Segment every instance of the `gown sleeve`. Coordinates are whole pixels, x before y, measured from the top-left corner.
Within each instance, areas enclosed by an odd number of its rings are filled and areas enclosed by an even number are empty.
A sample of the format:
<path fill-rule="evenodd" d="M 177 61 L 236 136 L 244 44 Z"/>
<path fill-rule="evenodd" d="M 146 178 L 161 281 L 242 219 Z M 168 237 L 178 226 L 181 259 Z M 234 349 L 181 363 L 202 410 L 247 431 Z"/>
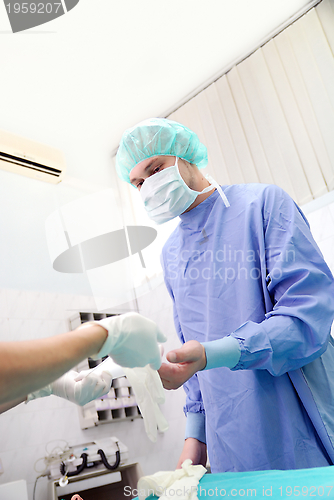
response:
<path fill-rule="evenodd" d="M 191 437 L 195 438 L 204 443 L 206 443 L 205 430 L 205 411 L 200 388 L 197 376 L 195 373 L 191 378 L 186 381 L 183 385 L 186 395 L 186 403 L 183 409 L 187 419 L 185 435 L 185 439 Z M 173 302 L 173 315 L 176 332 L 182 344 L 185 343 L 176 309 L 174 297 L 172 290 L 168 282 L 165 277 L 166 288 Z M 164 270 L 163 256 L 161 256 L 161 263 Z"/>
<path fill-rule="evenodd" d="M 267 291 L 274 307 L 265 314 L 265 319 L 260 323 L 248 321 L 235 330 L 231 335 L 239 341 L 241 352 L 240 360 L 232 370 L 245 369 L 265 369 L 275 376 L 279 376 L 291 370 L 295 370 L 309 363 L 321 355 L 327 348 L 334 311 L 334 286 L 333 277 L 320 251 L 311 234 L 307 220 L 292 199 L 282 190 L 275 186 L 269 186 L 262 207 L 262 226 L 258 231 L 263 233 L 266 273 Z"/>

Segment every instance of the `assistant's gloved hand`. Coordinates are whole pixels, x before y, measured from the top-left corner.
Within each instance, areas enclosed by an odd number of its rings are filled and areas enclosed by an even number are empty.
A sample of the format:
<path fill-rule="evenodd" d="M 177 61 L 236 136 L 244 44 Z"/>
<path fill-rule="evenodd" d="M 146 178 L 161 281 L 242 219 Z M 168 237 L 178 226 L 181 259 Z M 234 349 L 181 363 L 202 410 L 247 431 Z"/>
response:
<path fill-rule="evenodd" d="M 79 373 L 73 370 L 66 373 L 60 378 L 43 388 L 28 395 L 26 403 L 34 399 L 48 396 L 52 394 L 70 401 L 78 405 L 82 406 L 99 397 L 101 397 L 109 392 L 112 381 L 112 375 L 107 371 L 98 371 L 94 368 L 90 370 L 85 370 Z"/>
<path fill-rule="evenodd" d="M 165 402 L 165 398 L 164 391 L 161 380 L 157 371 L 153 370 L 149 365 L 141 368 L 124 368 L 124 372 L 129 382 L 135 393 L 136 401 L 144 420 L 145 429 L 148 436 L 151 441 L 156 442 L 157 438 L 157 430 L 164 433 L 168 428 L 168 423 L 161 411 L 158 405 Z"/>
<path fill-rule="evenodd" d="M 106 372 L 111 376 L 112 380 L 113 380 L 120 377 L 124 377 L 125 375 L 124 368 L 121 366 L 117 364 L 109 357 L 105 359 L 94 368 L 91 371 L 96 374 L 100 376 L 104 372 Z"/>
<path fill-rule="evenodd" d="M 119 365 L 131 368 L 136 367 L 143 367 L 150 363 L 153 369 L 158 369 L 161 365 L 161 357 L 158 342 L 164 342 L 167 340 L 154 322 L 134 312 L 130 312 L 125 314 L 110 317 L 94 322 L 107 330 L 108 336 L 100 351 L 92 357 L 96 359 L 109 355 Z M 90 325 L 86 323 L 79 328 Z"/>

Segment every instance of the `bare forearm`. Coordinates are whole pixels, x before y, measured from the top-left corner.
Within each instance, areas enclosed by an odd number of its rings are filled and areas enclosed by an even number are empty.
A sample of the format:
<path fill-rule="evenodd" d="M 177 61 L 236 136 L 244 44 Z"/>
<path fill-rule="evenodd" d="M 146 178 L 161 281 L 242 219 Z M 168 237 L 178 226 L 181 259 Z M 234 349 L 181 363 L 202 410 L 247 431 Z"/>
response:
<path fill-rule="evenodd" d="M 5 412 L 10 409 L 20 404 L 26 400 L 26 397 L 21 397 L 14 400 L 4 403 L 0 404 L 0 414 Z"/>
<path fill-rule="evenodd" d="M 29 393 L 45 386 L 58 378 L 82 360 L 98 352 L 106 339 L 107 333 L 105 329 L 97 325 L 91 326 L 48 338 L 19 342 L 0 342 L 0 404 L 23 398 Z"/>
<path fill-rule="evenodd" d="M 176 468 L 178 469 L 181 468 L 183 462 L 187 459 L 191 459 L 194 465 L 201 465 L 206 466 L 207 458 L 207 449 L 206 444 L 201 442 L 194 438 L 187 438 L 184 443 L 184 446 Z"/>

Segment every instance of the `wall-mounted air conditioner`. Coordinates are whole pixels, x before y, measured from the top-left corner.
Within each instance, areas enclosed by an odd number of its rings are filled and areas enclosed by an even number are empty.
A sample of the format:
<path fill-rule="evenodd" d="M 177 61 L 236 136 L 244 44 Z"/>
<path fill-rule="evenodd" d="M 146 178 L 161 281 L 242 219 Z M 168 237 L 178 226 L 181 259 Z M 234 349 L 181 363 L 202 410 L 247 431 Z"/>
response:
<path fill-rule="evenodd" d="M 60 151 L 50 147 L 18 136 L 0 130 L 0 169 L 5 170 L 54 184 L 59 183 L 63 177 L 65 169 L 65 161 L 63 155 Z"/>

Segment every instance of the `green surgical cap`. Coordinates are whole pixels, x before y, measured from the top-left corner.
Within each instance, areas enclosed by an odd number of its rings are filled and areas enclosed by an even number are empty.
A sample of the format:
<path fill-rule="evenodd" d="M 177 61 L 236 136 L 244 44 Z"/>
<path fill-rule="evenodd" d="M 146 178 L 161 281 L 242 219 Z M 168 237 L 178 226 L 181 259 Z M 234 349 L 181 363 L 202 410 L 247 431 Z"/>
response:
<path fill-rule="evenodd" d="M 207 149 L 199 140 L 198 136 L 192 131 L 183 125 L 179 123 L 166 119 L 160 118 L 152 118 L 141 122 L 133 127 L 124 131 L 116 157 L 116 168 L 118 176 L 123 180 L 130 183 L 129 175 L 132 169 L 140 162 L 148 158 L 163 155 L 172 156 L 176 156 L 196 165 L 199 169 L 206 167 L 208 162 L 207 153 Z"/>

